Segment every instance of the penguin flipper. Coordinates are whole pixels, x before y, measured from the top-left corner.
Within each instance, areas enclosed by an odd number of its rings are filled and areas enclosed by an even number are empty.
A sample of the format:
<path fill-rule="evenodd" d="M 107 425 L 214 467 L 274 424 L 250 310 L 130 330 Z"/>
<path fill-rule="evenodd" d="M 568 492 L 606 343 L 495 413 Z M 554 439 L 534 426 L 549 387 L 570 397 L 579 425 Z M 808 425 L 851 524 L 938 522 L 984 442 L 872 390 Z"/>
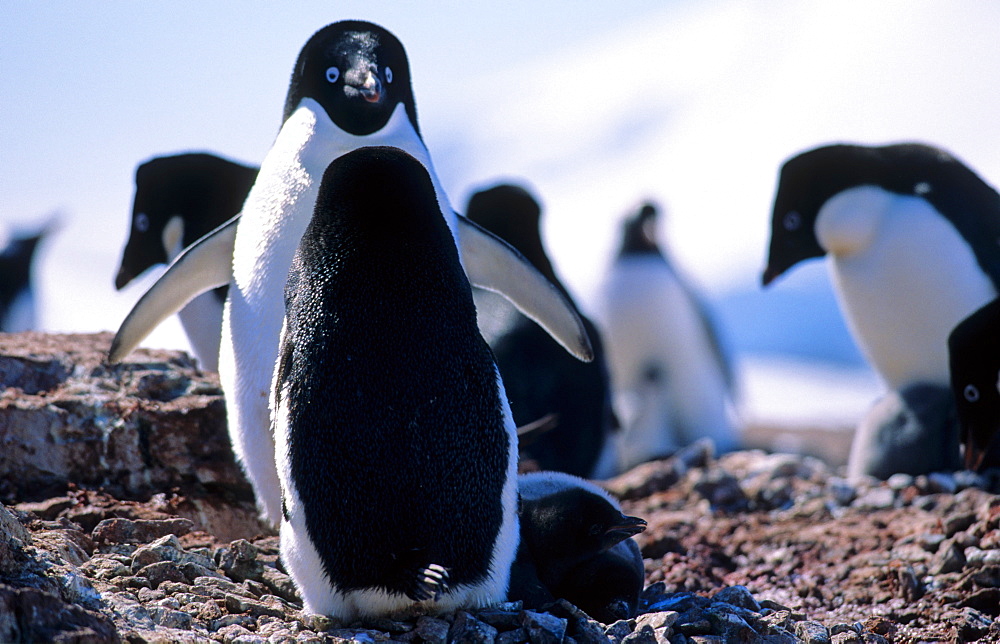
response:
<path fill-rule="evenodd" d="M 108 356 L 108 362 L 113 364 L 121 361 L 163 320 L 177 312 L 198 295 L 217 287 L 228 284 L 232 277 L 232 259 L 239 214 L 197 241 L 182 252 L 147 292 L 140 298 L 121 325 L 111 345 Z"/>
<path fill-rule="evenodd" d="M 567 351 L 584 362 L 590 362 L 594 356 L 592 345 L 577 310 L 562 292 L 550 282 L 526 259 L 515 248 L 464 216 L 458 215 L 458 236 L 463 265 L 471 283 L 475 286 L 502 295 L 522 313 L 545 329 Z"/>

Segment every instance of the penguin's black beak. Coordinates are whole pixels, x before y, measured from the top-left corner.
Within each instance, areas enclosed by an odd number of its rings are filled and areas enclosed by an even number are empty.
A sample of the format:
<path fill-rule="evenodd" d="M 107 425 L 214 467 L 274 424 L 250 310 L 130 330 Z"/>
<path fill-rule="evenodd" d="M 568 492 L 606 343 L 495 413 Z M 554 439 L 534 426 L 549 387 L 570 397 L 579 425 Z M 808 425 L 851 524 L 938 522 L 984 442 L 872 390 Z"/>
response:
<path fill-rule="evenodd" d="M 642 518 L 623 515 L 619 522 L 609 527 L 605 533 L 604 540 L 607 545 L 606 547 L 610 547 L 626 539 L 636 535 L 644 531 L 647 526 L 647 522 Z"/>
<path fill-rule="evenodd" d="M 349 75 L 347 85 L 349 94 L 353 93 L 363 98 L 366 102 L 376 104 L 382 101 L 384 93 L 381 81 L 377 75 L 373 70 L 364 70 L 363 72 Z"/>
<path fill-rule="evenodd" d="M 374 103 L 380 102 L 382 97 L 382 84 L 378 77 L 373 74 L 369 74 L 363 85 L 359 89 L 362 96 L 367 102 Z"/>

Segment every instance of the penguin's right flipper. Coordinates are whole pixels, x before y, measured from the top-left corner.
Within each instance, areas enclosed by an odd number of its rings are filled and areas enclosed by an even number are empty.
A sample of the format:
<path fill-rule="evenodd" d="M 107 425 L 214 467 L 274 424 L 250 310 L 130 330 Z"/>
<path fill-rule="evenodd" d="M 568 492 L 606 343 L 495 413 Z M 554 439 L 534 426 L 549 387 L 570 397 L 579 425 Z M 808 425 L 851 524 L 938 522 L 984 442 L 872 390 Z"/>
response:
<path fill-rule="evenodd" d="M 567 297 L 512 246 L 464 216 L 457 215 L 458 233 L 462 262 L 471 283 L 475 286 L 504 296 L 524 315 L 537 323 L 568 351 L 582 361 L 590 362 L 594 356 L 592 345 L 577 310 Z"/>
<path fill-rule="evenodd" d="M 232 260 L 239 214 L 228 221 L 206 235 L 184 250 L 145 294 L 140 298 L 121 325 L 111 345 L 108 357 L 108 363 L 119 363 L 161 322 L 181 309 L 195 297 L 214 288 L 228 284 L 232 277 Z"/>

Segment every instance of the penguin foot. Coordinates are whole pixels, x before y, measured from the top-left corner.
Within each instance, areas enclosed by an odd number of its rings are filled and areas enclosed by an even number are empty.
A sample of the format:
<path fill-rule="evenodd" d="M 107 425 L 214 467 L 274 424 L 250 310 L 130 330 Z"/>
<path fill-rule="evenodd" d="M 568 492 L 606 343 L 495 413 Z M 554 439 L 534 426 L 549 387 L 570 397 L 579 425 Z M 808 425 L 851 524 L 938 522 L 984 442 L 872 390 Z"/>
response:
<path fill-rule="evenodd" d="M 449 574 L 447 569 L 437 564 L 432 564 L 419 571 L 415 586 L 407 595 L 411 599 L 415 601 L 423 601 L 431 599 L 435 601 L 439 600 L 442 595 L 448 591 L 448 582 Z"/>

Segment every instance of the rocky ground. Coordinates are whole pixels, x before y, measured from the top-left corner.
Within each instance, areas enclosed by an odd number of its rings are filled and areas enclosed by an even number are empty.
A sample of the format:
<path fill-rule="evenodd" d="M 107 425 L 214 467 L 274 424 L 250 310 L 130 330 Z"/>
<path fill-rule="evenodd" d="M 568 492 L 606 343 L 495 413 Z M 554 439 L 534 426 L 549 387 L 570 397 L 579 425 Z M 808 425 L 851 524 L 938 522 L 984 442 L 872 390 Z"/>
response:
<path fill-rule="evenodd" d="M 0 641 L 117 642 L 428 642 L 615 644 L 741 642 L 846 642 L 1000 641 L 1000 475 L 942 474 L 850 483 L 818 458 L 747 451 L 714 457 L 709 446 L 695 445 L 668 459 L 643 465 L 607 483 L 629 514 L 645 517 L 650 527 L 639 537 L 648 576 L 639 616 L 613 624 L 600 624 L 564 602 L 533 611 L 511 604 L 441 616 L 424 615 L 370 624 L 339 624 L 304 612 L 278 557 L 277 538 L 255 519 L 248 491 L 225 440 L 224 411 L 216 377 L 199 372 L 184 354 L 139 350 L 127 364 L 108 368 L 100 358 L 110 341 L 109 335 L 56 336 L 0 335 L 0 565 Z"/>

